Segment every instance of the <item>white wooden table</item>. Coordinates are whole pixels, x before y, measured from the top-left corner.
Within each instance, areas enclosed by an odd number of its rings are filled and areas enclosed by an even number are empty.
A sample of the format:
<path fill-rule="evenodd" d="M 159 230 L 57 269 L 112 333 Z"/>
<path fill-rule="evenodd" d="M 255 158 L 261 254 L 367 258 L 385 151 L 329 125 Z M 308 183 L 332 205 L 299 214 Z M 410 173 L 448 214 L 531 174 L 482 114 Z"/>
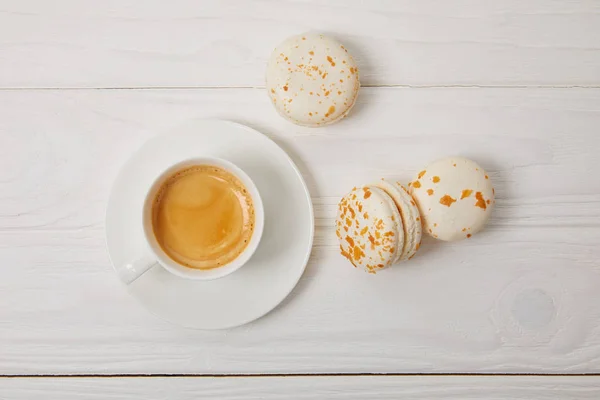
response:
<path fill-rule="evenodd" d="M 387 398 L 600 399 L 600 355 L 600 2 L 596 0 L 377 0 L 285 1 L 119 0 L 0 0 L 0 376 L 0 399 L 108 399 Z M 104 213 L 109 189 L 121 165 L 148 138 L 197 117 L 217 117 L 247 124 L 275 139 L 299 164 L 312 193 L 316 216 L 316 236 L 312 259 L 297 289 L 279 308 L 254 323 L 232 330 L 212 332 L 186 330 L 152 317 L 130 296 L 113 273 L 104 244 Z M 452 245 L 428 241 L 410 264 L 373 277 L 355 270 L 337 253 L 332 223 L 338 198 L 355 184 L 385 176 L 408 181 L 419 168 L 437 157 L 455 154 L 473 157 L 487 169 L 496 186 L 497 206 L 488 230 L 470 240 Z M 311 29 L 335 35 L 350 49 L 359 63 L 363 88 L 351 117 L 330 127 L 314 129 L 293 126 L 277 116 L 262 87 L 266 60 L 274 46 L 286 37 Z"/>

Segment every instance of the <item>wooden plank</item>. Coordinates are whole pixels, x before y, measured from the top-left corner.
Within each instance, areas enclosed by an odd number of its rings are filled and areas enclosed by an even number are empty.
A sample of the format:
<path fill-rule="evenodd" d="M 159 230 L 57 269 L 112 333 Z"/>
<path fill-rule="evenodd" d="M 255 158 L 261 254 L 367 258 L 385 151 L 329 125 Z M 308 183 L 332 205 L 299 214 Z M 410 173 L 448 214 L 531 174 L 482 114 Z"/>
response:
<path fill-rule="evenodd" d="M 168 2 L 137 0 L 126 1 L 114 0 L 93 3 L 74 0 L 60 0 L 49 2 L 0 0 L 0 87 L 40 87 L 263 86 L 266 60 L 273 48 L 288 36 L 310 30 L 326 32 L 340 38 L 358 59 L 363 85 L 543 85 L 547 86 L 600 85 L 600 3 L 593 0 L 522 0 L 485 1 L 459 0 L 444 2 L 434 0 L 412 1 L 324 1 L 320 0 L 294 1 L 177 0 Z"/>
<path fill-rule="evenodd" d="M 470 372 L 600 372 L 600 264 L 600 182 L 597 178 L 600 116 L 600 90 L 412 89 L 364 89 L 351 116 L 337 125 L 316 129 L 297 127 L 281 119 L 270 106 L 266 94 L 258 89 L 203 90 L 0 91 L 0 332 L 0 374 L 119 373 Z M 261 130 L 281 144 L 299 164 L 313 195 L 317 226 L 315 248 L 308 270 L 290 298 L 268 316 L 244 327 L 222 332 L 200 332 L 173 327 L 149 315 L 127 294 L 112 272 L 104 246 L 103 217 L 110 186 L 120 166 L 150 136 L 195 117 L 218 117 L 236 120 Z M 338 198 L 354 185 L 384 176 L 407 181 L 428 161 L 451 153 L 474 157 L 486 167 L 496 187 L 498 205 L 488 230 L 466 242 L 447 244 L 427 240 L 418 256 L 408 264 L 371 276 L 351 268 L 337 252 L 332 223 Z"/>
<path fill-rule="evenodd" d="M 408 398 L 418 400 L 457 400 L 480 399 L 498 400 L 511 399 L 515 400 L 548 399 L 596 400 L 600 395 L 600 380 L 597 376 L 589 377 L 550 377 L 538 376 L 518 377 L 484 376 L 384 376 L 314 377 L 268 377 L 198 378 L 194 377 L 166 378 L 22 378 L 0 379 L 1 395 L 3 399 L 20 400 L 43 398 L 47 400 L 94 399 L 128 400 L 143 399 L 176 399 L 180 400 L 213 399 L 233 400 L 238 399 L 362 399 L 391 399 Z"/>

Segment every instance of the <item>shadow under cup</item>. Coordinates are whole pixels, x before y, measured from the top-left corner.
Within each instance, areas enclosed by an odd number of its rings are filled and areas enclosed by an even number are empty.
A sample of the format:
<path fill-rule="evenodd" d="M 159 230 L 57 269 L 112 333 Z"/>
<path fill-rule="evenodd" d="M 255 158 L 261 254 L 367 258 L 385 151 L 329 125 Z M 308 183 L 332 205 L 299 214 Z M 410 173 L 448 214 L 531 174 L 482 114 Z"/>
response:
<path fill-rule="evenodd" d="M 210 280 L 220 278 L 232 273 L 244 265 L 251 257 L 257 248 L 263 233 L 264 223 L 264 213 L 262 200 L 255 184 L 245 172 L 231 162 L 218 158 L 202 157 L 187 160 L 173 165 L 163 172 L 153 183 L 146 196 L 143 209 L 143 227 L 145 238 L 148 244 L 151 256 L 159 264 L 170 272 L 183 278 L 202 280 Z M 220 168 L 232 174 L 242 183 L 252 200 L 254 211 L 254 229 L 249 242 L 237 257 L 224 265 L 207 269 L 192 268 L 179 263 L 168 256 L 159 243 L 154 233 L 153 218 L 153 207 L 156 197 L 166 181 L 178 172 L 194 166 L 212 166 Z"/>

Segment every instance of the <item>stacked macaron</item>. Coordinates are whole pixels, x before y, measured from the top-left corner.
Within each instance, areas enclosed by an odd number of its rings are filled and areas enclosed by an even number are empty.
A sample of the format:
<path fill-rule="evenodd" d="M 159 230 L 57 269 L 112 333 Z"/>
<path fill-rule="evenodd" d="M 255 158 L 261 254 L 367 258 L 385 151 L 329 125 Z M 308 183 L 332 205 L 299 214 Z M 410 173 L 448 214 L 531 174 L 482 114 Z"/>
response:
<path fill-rule="evenodd" d="M 355 267 L 359 267 L 370 273 L 375 273 L 379 270 L 404 260 L 411 259 L 419 248 L 421 239 L 421 226 L 419 210 L 406 189 L 398 183 L 392 183 L 383 180 L 374 184 L 355 188 L 342 198 L 339 204 L 336 222 L 336 234 L 339 238 L 341 252 Z"/>
<path fill-rule="evenodd" d="M 333 38 L 318 33 L 306 33 L 288 38 L 274 50 L 268 62 L 266 74 L 266 86 L 272 102 L 279 114 L 295 124 L 312 127 L 316 127 L 333 123 L 346 116 L 355 103 L 359 88 L 358 68 L 355 62 L 344 46 Z"/>
<path fill-rule="evenodd" d="M 380 270 L 402 261 L 411 259 L 420 248 L 422 230 L 437 239 L 451 241 L 469 238 L 482 229 L 489 218 L 494 204 L 494 191 L 488 175 L 479 165 L 472 161 L 461 157 L 450 157 L 433 163 L 419 173 L 414 181 L 409 184 L 410 192 L 398 182 L 394 183 L 384 180 L 352 190 L 342 198 L 338 205 L 338 212 L 336 220 L 336 234 L 339 240 L 341 254 L 349 260 L 355 267 L 359 267 L 370 273 L 375 273 Z"/>

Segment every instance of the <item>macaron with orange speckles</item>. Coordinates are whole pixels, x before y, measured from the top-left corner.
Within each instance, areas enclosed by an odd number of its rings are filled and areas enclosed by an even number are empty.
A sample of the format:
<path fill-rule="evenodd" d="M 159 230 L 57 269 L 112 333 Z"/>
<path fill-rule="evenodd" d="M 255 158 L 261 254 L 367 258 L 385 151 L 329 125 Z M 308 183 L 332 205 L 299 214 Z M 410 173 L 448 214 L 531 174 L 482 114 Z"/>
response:
<path fill-rule="evenodd" d="M 402 261 L 411 259 L 419 249 L 421 240 L 421 226 L 419 210 L 406 188 L 399 184 L 382 180 L 373 184 L 354 189 L 343 197 L 338 205 L 338 212 L 336 220 L 336 234 L 339 239 L 341 254 L 349 260 L 355 267 L 359 267 L 370 273 L 375 273 L 380 270 Z"/>
<path fill-rule="evenodd" d="M 274 50 L 268 62 L 266 74 L 266 86 L 272 102 L 281 116 L 298 125 L 316 127 L 334 123 L 347 115 L 355 103 L 360 85 L 357 65 L 345 47 L 335 39 L 318 33 L 306 33 L 288 38 Z"/>
<path fill-rule="evenodd" d="M 401 217 L 404 233 L 404 244 L 398 261 L 411 260 L 420 248 L 422 235 L 422 227 L 419 209 L 406 188 L 398 182 L 392 182 L 382 179 L 373 185 L 383 190 L 392 198 Z"/>
<path fill-rule="evenodd" d="M 373 186 L 366 186 L 359 188 L 355 188 L 343 197 L 338 205 L 338 212 L 336 220 L 336 234 L 339 240 L 341 254 L 349 260 L 355 267 L 359 267 L 370 273 L 374 273 L 397 262 L 402 254 L 404 239 L 404 232 L 401 216 L 392 198 L 381 189 Z"/>
<path fill-rule="evenodd" d="M 409 185 L 409 190 L 419 209 L 423 222 L 423 229 L 430 235 L 435 238 L 446 241 L 454 241 L 468 238 L 482 230 L 489 218 L 495 203 L 495 193 L 490 179 L 486 171 L 474 161 L 460 157 L 449 157 L 434 162 L 418 173 L 417 177 Z"/>

